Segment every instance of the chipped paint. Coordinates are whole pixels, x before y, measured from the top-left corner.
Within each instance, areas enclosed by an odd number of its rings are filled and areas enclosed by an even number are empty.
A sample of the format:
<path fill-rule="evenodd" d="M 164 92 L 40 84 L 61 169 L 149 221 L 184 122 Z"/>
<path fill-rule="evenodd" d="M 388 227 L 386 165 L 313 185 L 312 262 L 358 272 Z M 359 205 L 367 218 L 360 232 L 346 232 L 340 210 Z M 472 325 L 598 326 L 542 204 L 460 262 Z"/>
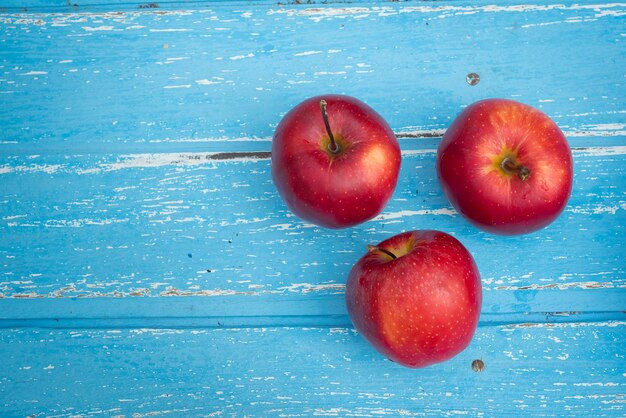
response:
<path fill-rule="evenodd" d="M 384 212 L 380 215 L 373 219 L 379 221 L 386 221 L 401 218 L 414 216 L 433 215 L 455 216 L 459 214 L 454 209 L 448 208 L 440 208 L 438 209 L 428 209 L 413 211 L 415 210 L 404 210 L 396 212 Z"/>
<path fill-rule="evenodd" d="M 103 164 L 97 167 L 76 170 L 80 174 L 93 174 L 130 168 L 139 168 L 156 167 L 172 165 L 187 166 L 200 165 L 222 161 L 237 162 L 256 162 L 260 160 L 270 159 L 270 152 L 262 152 L 236 152 L 230 153 L 208 152 L 176 153 L 144 154 L 133 154 L 119 155 L 120 162 Z M 69 167 L 59 164 L 43 165 L 39 164 L 23 165 L 5 165 L 0 166 L 0 174 L 9 174 L 15 172 L 41 172 L 53 174 L 61 170 L 67 171 Z M 572 150 L 575 156 L 588 156 L 592 157 L 622 155 L 626 155 L 626 146 L 615 146 L 613 147 L 590 147 Z M 417 150 L 403 150 L 402 155 L 407 156 L 427 154 L 436 154 L 437 149 L 419 149 Z M 211 139 L 205 138 L 201 139 L 178 140 L 174 141 L 164 140 L 154 140 L 150 142 L 217 142 L 221 139 Z M 249 138 L 241 138 L 237 141 L 270 141 L 270 139 L 264 138 L 253 139 Z M 607 209 L 603 210 L 599 213 L 612 211 Z M 622 210 L 624 205 L 619 205 Z"/>
<path fill-rule="evenodd" d="M 210 163 L 214 163 L 225 160 L 232 162 L 255 162 L 260 160 L 269 158 L 269 153 L 242 153 L 240 157 L 237 153 L 205 153 L 197 152 L 195 153 L 184 153 L 143 154 L 125 155 L 121 155 L 118 163 L 103 164 L 97 168 L 83 170 L 81 174 L 96 174 L 102 171 L 113 171 L 132 168 L 145 168 L 158 167 L 170 165 L 189 166 L 200 165 Z"/>
<path fill-rule="evenodd" d="M 88 26 L 83 26 L 82 29 L 88 32 L 101 31 L 110 31 L 114 30 L 114 27 L 112 26 L 103 26 L 92 27 Z"/>
<path fill-rule="evenodd" d="M 250 284 L 247 291 L 220 288 L 210 289 L 200 289 L 197 285 L 192 289 L 181 289 L 168 283 L 152 283 L 149 287 L 131 288 L 126 292 L 116 291 L 104 292 L 91 290 L 87 292 L 73 283 L 47 293 L 38 293 L 34 292 L 24 293 L 14 293 L 10 295 L 2 295 L 6 298 L 25 299 L 54 298 L 58 299 L 65 298 L 102 298 L 113 297 L 117 298 L 132 297 L 190 297 L 195 296 L 208 297 L 253 296 L 295 294 L 323 293 L 328 294 L 339 294 L 345 292 L 345 285 L 341 283 L 322 283 L 318 284 L 308 283 L 295 283 L 273 289 L 266 285 Z M 120 283 L 110 283 L 101 285 L 86 285 L 90 289 L 102 288 L 115 285 Z M 32 281 L 25 282 L 19 281 L 17 282 L 3 282 L 7 284 L 17 284 L 21 286 Z M 165 287 L 164 291 L 155 291 L 160 287 Z M 203 275 L 207 271 L 201 271 Z"/>
<path fill-rule="evenodd" d="M 597 205 L 590 207 L 578 207 L 568 208 L 566 211 L 571 213 L 589 215 L 597 215 L 604 214 L 615 215 L 618 211 L 622 210 L 626 210 L 626 202 L 617 205 L 613 205 L 609 206 L 605 205 Z"/>
<path fill-rule="evenodd" d="M 619 16 L 624 15 L 626 11 L 618 9 L 626 6 L 624 3 L 612 3 L 610 4 L 580 5 L 573 5 L 567 6 L 562 4 L 544 5 L 520 5 L 502 6 L 496 5 L 474 6 L 455 6 L 451 5 L 437 6 L 410 6 L 397 8 L 389 6 L 359 7 L 308 8 L 302 9 L 273 9 L 268 11 L 268 15 L 285 14 L 289 16 L 300 16 L 307 17 L 316 23 L 326 19 L 337 18 L 341 19 L 365 17 L 373 13 L 381 17 L 392 16 L 398 14 L 431 14 L 440 19 L 453 16 L 466 15 L 481 13 L 518 13 L 543 12 L 557 10 L 590 10 L 596 12 L 593 17 L 598 18 L 609 16 Z"/>
<path fill-rule="evenodd" d="M 298 57 L 302 56 L 306 56 L 320 54 L 324 52 L 322 51 L 303 51 L 305 52 L 295 53 L 292 55 Z"/>
<path fill-rule="evenodd" d="M 601 289 L 622 288 L 626 288 L 626 284 L 617 284 L 610 282 L 572 282 L 568 283 L 561 283 L 539 284 L 534 283 L 530 285 L 516 286 L 496 286 L 495 290 L 501 291 L 540 290 L 556 289 L 563 290 L 574 288 L 585 289 Z"/>
<path fill-rule="evenodd" d="M 566 322 L 556 323 L 558 322 L 550 323 L 529 323 L 509 324 L 500 326 L 501 329 L 505 331 L 511 331 L 516 329 L 525 328 L 567 328 L 590 327 L 614 327 L 625 326 L 626 322 L 622 321 L 607 321 L 605 322 Z"/>
<path fill-rule="evenodd" d="M 626 146 L 615 146 L 611 147 L 594 147 L 575 149 L 572 150 L 576 156 L 590 156 L 592 157 L 609 156 L 626 155 Z M 626 135 L 626 131 L 625 133 L 622 135 Z"/>
<path fill-rule="evenodd" d="M 319 284 L 301 283 L 295 283 L 288 286 L 278 288 L 278 291 L 284 291 L 292 293 L 300 293 L 305 294 L 315 292 L 323 292 L 330 291 L 330 293 L 343 293 L 345 290 L 345 285 L 336 283 Z"/>
<path fill-rule="evenodd" d="M 46 75 L 49 73 L 46 71 L 28 71 L 28 72 L 20 74 L 19 75 L 25 76 L 42 75 Z"/>
<path fill-rule="evenodd" d="M 625 208 L 619 180 L 626 146 L 615 146 L 626 133 L 619 93 L 623 74 L 610 59 L 596 66 L 599 57 L 618 57 L 623 3 L 602 4 L 342 3 L 320 5 L 261 3 L 187 4 L 179 11 L 174 3 L 137 11 L 139 3 L 102 4 L 89 1 L 70 13 L 1 13 L 8 51 L 24 52 L 2 70 L 2 99 L 17 100 L 21 115 L 4 120 L 0 182 L 11 190 L 3 197 L 0 228 L 8 237 L 0 254 L 0 297 L 6 306 L 34 307 L 29 315 L 87 307 L 74 323 L 28 322 L 33 328 L 2 329 L 0 350 L 12 360 L 3 368 L 0 383 L 11 383 L 2 409 L 16 415 L 77 416 L 99 415 L 134 416 L 298 415 L 375 416 L 499 416 L 504 411 L 532 416 L 554 412 L 595 416 L 622 414 L 624 322 L 601 322 L 611 317 L 589 311 L 622 308 L 625 269 L 616 249 Z M 523 237 L 495 238 L 470 228 L 447 204 L 433 176 L 436 142 L 470 93 L 451 99 L 435 93 L 465 84 L 464 75 L 476 69 L 487 83 L 499 82 L 487 69 L 500 59 L 510 63 L 506 91 L 542 106 L 561 125 L 573 144 L 596 144 L 575 150 L 578 186 L 563 217 L 545 231 Z M 485 292 L 486 317 L 468 350 L 444 364 L 412 373 L 379 356 L 349 324 L 343 308 L 344 276 L 367 242 L 403 229 L 427 227 L 448 228 L 471 247 L 495 291 Z M 408 166 L 387 211 L 370 223 L 346 230 L 327 231 L 290 216 L 271 183 L 268 147 L 275 124 L 290 105 L 322 83 L 345 86 L 367 98 L 379 75 L 392 74 L 387 95 L 368 98 L 395 126 Z M 203 309 L 236 315 L 255 303 L 276 314 L 275 327 L 263 328 L 229 318 L 201 318 Z M 443 56 L 439 48 L 422 48 L 416 61 L 412 43 L 394 42 L 398 49 L 380 48 L 397 36 L 453 46 Z M 550 54 L 573 46 L 561 35 L 575 29 L 591 54 Z M 527 84 L 552 77 L 550 68 L 561 68 L 558 91 L 543 93 Z M 472 67 L 460 70 L 451 65 L 478 44 L 482 49 Z M 302 327 L 293 317 L 313 312 L 339 313 L 342 319 L 311 319 Z M 585 325 L 523 324 L 500 326 L 503 321 L 578 321 L 585 318 Z M 168 324 L 147 316 L 167 315 L 175 304 L 186 309 L 164 329 L 150 328 Z M 528 50 L 509 48 L 531 32 L 533 39 L 551 39 Z M 435 99 L 425 107 L 431 118 L 404 116 L 427 96 Z M 480 375 L 470 371 L 470 360 L 483 356 L 491 366 Z M 477 27 L 494 18 L 500 23 L 483 32 L 453 29 Z M 426 86 L 418 96 L 401 90 L 416 80 Z M 526 59 L 539 49 L 552 65 Z M 130 41 L 140 60 L 125 60 Z M 70 11 L 74 7 L 39 4 L 43 9 Z M 322 33 L 329 46 L 322 48 L 314 35 Z M 86 357 L 93 360 L 87 374 L 81 368 Z M 160 106 L 151 106 L 151 94 L 159 98 Z M 546 313 L 546 308 L 579 311 Z M 87 12 L 114 8 L 120 13 Z M 45 329 L 70 325 L 84 329 Z"/>

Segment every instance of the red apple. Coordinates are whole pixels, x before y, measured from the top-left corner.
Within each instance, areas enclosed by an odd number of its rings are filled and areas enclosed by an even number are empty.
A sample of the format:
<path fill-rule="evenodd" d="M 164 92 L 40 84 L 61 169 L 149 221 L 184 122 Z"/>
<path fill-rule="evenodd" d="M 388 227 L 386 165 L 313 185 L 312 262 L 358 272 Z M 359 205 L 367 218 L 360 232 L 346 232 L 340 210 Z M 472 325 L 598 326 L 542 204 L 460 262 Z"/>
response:
<path fill-rule="evenodd" d="M 525 104 L 506 99 L 488 99 L 471 104 L 457 117 L 444 135 L 437 152 L 437 173 L 443 189 L 453 206 L 473 224 L 479 228 L 495 234 L 510 235 L 527 233 L 545 227 L 557 218 L 565 207 L 572 189 L 573 167 L 571 152 L 565 137 L 554 122 L 544 113 Z"/>
<path fill-rule="evenodd" d="M 369 252 L 356 263 L 350 272 L 346 287 L 346 301 L 349 314 L 357 330 L 380 352 L 391 360 L 409 367 L 423 367 L 450 359 L 465 349 L 470 342 L 476 329 L 481 309 L 482 293 L 479 272 L 471 255 L 459 241 L 450 235 L 439 231 L 426 230 L 406 232 L 392 237 L 376 245 L 368 247 Z"/>
<path fill-rule="evenodd" d="M 272 143 L 272 176 L 278 190 L 292 212 L 303 219 L 328 228 L 340 228 L 352 226 L 368 220 L 379 214 L 392 196 L 397 182 L 401 160 L 400 148 L 394 133 L 382 117 L 366 104 L 352 97 L 337 95 L 325 95 L 307 99 L 288 112 L 278 125 Z"/>

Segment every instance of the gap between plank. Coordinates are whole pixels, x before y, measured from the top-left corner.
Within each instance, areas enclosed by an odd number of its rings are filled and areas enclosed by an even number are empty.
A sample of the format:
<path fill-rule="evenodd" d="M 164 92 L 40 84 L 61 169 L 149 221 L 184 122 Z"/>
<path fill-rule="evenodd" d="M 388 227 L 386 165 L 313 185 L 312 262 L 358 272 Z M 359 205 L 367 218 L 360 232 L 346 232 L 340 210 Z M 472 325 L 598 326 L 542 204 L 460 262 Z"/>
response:
<path fill-rule="evenodd" d="M 176 328 L 195 329 L 218 328 L 231 329 L 254 328 L 354 328 L 348 315 L 279 315 L 277 316 L 242 316 L 174 317 L 130 317 L 52 318 L 0 319 L 0 329 L 27 328 L 84 329 L 151 328 L 155 329 Z M 479 327 L 507 326 L 516 328 L 582 326 L 586 324 L 626 321 L 626 311 L 617 312 L 547 312 L 496 314 L 482 314 L 479 323 Z"/>

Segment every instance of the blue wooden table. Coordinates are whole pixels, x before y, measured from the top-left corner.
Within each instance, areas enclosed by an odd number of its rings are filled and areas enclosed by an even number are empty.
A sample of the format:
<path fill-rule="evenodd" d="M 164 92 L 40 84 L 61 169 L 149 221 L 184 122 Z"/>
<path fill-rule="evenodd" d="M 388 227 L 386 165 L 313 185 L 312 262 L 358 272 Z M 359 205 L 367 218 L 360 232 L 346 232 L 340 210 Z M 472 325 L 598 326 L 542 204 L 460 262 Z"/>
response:
<path fill-rule="evenodd" d="M 365 1 L 218 1 L 139 3 L 132 0 L 0 0 L 0 417 L 175 416 L 624 416 L 626 409 L 626 3 L 483 0 L 385 2 Z M 552 117 L 566 134 L 574 155 L 575 179 L 572 197 L 562 217 L 543 231 L 518 237 L 498 237 L 478 231 L 452 210 L 435 179 L 435 150 L 445 129 L 466 105 L 488 96 L 510 98 L 538 107 Z M 352 327 L 343 300 L 346 276 L 365 248 L 401 231 L 426 228 L 447 231 L 461 240 L 474 255 L 482 276 L 484 301 L 479 328 L 470 347 L 451 361 L 423 369 L 406 369 L 379 356 Z M 304 98 L 325 93 L 344 93 L 363 99 L 387 120 L 399 137 L 404 162 L 396 192 L 381 216 L 358 227 L 335 231 L 318 228 L 291 215 L 278 195 L 270 176 L 271 134 L 283 115 Z M 470 368 L 474 359 L 484 360 L 483 373 Z M 479 84 L 468 83 L 468 73 L 479 74 Z"/>

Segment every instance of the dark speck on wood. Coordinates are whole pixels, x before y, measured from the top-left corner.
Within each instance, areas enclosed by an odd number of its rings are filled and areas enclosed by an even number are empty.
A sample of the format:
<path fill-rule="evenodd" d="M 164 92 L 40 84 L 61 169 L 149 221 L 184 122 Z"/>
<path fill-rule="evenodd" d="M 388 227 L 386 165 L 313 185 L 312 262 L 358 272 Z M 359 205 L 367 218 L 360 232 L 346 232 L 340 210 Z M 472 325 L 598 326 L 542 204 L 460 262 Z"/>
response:
<path fill-rule="evenodd" d="M 474 372 L 481 372 L 483 371 L 485 366 L 483 361 L 481 359 L 477 359 L 473 361 L 472 360 L 471 367 Z"/>
<path fill-rule="evenodd" d="M 480 80 L 480 76 L 476 73 L 474 72 L 472 72 L 466 75 L 466 81 L 469 85 L 473 86 L 478 84 Z"/>

